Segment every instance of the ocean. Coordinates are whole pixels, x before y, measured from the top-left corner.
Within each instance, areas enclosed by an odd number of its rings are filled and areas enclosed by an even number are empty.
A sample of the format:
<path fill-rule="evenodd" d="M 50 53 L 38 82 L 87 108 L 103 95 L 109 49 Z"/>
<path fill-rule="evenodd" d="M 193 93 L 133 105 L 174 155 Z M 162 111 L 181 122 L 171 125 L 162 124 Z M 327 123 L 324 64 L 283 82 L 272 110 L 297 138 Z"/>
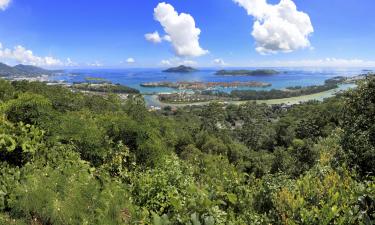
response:
<path fill-rule="evenodd" d="M 160 69 L 85 69 L 69 70 L 62 74 L 56 76 L 50 77 L 51 80 L 58 81 L 63 81 L 68 83 L 81 82 L 87 82 L 86 78 L 101 78 L 116 84 L 117 83 L 138 89 L 144 96 L 147 107 L 162 107 L 166 105 L 161 103 L 156 96 L 156 94 L 163 93 L 169 93 L 186 91 L 163 87 L 141 87 L 140 83 L 152 82 L 171 81 L 169 82 L 184 81 L 217 82 L 228 82 L 239 81 L 246 82 L 250 81 L 265 82 L 272 84 L 270 87 L 249 87 L 227 88 L 218 87 L 214 89 L 216 90 L 227 92 L 234 90 L 260 90 L 283 89 L 287 87 L 300 86 L 323 85 L 326 80 L 338 76 L 352 77 L 369 72 L 365 71 L 361 68 L 339 69 L 315 68 L 302 68 L 298 69 L 282 68 L 271 68 L 283 73 L 272 75 L 246 76 L 223 76 L 215 75 L 216 69 L 200 69 L 199 71 L 191 73 L 165 73 Z M 333 96 L 338 91 L 346 90 L 355 86 L 352 84 L 342 84 L 337 90 L 333 90 L 313 99 L 318 100 L 322 100 L 327 97 Z M 229 68 L 232 69 L 263 69 L 261 68 Z"/>
<path fill-rule="evenodd" d="M 169 82 L 184 81 L 219 82 L 246 81 L 254 81 L 272 83 L 271 87 L 241 87 L 236 89 L 266 90 L 275 89 L 281 89 L 293 86 L 301 86 L 322 85 L 328 79 L 337 76 L 345 76 L 350 77 L 365 73 L 361 68 L 339 69 L 331 69 L 324 68 L 320 69 L 314 68 L 293 69 L 283 68 L 271 68 L 283 72 L 275 75 L 243 76 L 223 76 L 215 75 L 216 69 L 202 69 L 196 72 L 190 73 L 168 73 L 162 72 L 162 69 L 94 69 L 67 70 L 65 74 L 54 76 L 52 79 L 56 81 L 64 81 L 68 83 L 79 82 L 85 82 L 87 78 L 103 78 L 113 83 L 117 83 L 138 89 L 143 94 L 169 93 L 181 91 L 170 88 L 162 87 L 141 87 L 140 83 L 150 82 L 171 81 Z M 229 92 L 234 88 L 216 88 L 218 90 Z M 242 69 L 258 69 L 256 68 L 239 68 Z"/>

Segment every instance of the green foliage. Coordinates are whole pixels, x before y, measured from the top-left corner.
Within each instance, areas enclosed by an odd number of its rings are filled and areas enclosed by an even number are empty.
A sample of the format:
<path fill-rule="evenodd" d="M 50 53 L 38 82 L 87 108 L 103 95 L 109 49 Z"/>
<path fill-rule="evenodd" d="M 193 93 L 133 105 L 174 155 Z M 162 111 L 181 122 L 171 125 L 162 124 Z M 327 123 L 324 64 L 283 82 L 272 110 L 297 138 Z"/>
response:
<path fill-rule="evenodd" d="M 12 85 L 18 92 L 25 93 L 27 92 L 30 93 L 41 95 L 50 100 L 54 109 L 62 112 L 71 111 L 77 110 L 83 106 L 84 106 L 84 99 L 82 95 L 75 93 L 73 93 L 65 88 L 56 86 L 49 86 L 45 84 L 38 82 L 16 81 L 12 81 Z"/>
<path fill-rule="evenodd" d="M 2 79 L 0 79 L 0 102 L 6 101 L 12 99 L 15 91 L 14 87 L 7 81 Z"/>
<path fill-rule="evenodd" d="M 270 122 L 270 118 L 272 118 L 272 113 L 268 106 L 264 105 L 257 105 L 254 103 L 248 103 L 238 108 L 239 121 L 243 121 L 243 125 L 238 129 L 236 131 L 240 141 L 253 150 L 259 151 L 260 150 L 269 150 L 274 144 L 273 137 L 275 134 Z"/>
<path fill-rule="evenodd" d="M 37 220 L 44 224 L 121 224 L 131 219 L 132 213 L 128 207 L 130 202 L 125 190 L 120 188 L 117 184 L 108 180 L 104 183 L 100 180 L 106 177 L 96 179 L 95 170 L 84 163 L 75 160 L 61 162 L 57 167 L 53 168 L 49 166 L 38 168 L 31 165 L 25 166 L 21 171 L 21 179 L 9 196 L 8 204 L 14 217 L 22 217 L 31 220 Z M 125 210 L 128 215 L 121 215 Z"/>
<path fill-rule="evenodd" d="M 45 146 L 44 141 L 44 132 L 34 126 L 27 124 L 26 125 L 21 122 L 14 124 L 8 121 L 3 118 L 0 118 L 0 160 L 16 165 L 21 165 L 31 160 L 36 152 L 41 148 Z"/>
<path fill-rule="evenodd" d="M 375 113 L 375 78 L 367 78 L 357 89 L 350 92 L 347 96 L 346 102 L 344 110 L 343 122 L 342 126 L 344 130 L 344 133 L 342 141 L 343 148 L 347 155 L 348 163 L 363 175 L 374 175 L 375 171 L 375 125 L 374 121 Z"/>
<path fill-rule="evenodd" d="M 150 165 L 157 164 L 158 159 L 163 155 L 164 155 L 168 147 L 167 146 L 168 141 L 163 141 L 163 135 L 169 134 L 170 132 L 166 126 L 168 124 L 162 124 L 157 121 L 150 119 L 150 122 L 145 117 L 143 121 L 137 121 L 125 114 L 121 113 L 109 114 L 100 118 L 99 125 L 103 126 L 106 136 L 110 138 L 110 142 L 116 143 L 120 142 L 124 143 L 135 157 L 135 159 L 139 165 Z M 174 142 L 171 135 L 168 140 Z M 157 129 L 159 127 L 162 129 Z"/>
<path fill-rule="evenodd" d="M 118 93 L 125 93 L 138 94 L 140 93 L 139 90 L 122 85 L 118 84 L 114 85 L 115 84 L 100 84 L 92 85 L 89 83 L 84 83 L 80 84 L 75 84 L 74 87 L 75 89 L 88 91 L 99 92 Z M 91 80 L 92 82 L 92 77 Z"/>
<path fill-rule="evenodd" d="M 0 224 L 189 224 L 193 225 L 236 224 L 372 224 L 374 220 L 375 202 L 373 170 L 373 99 L 374 80 L 369 80 L 345 99 L 339 96 L 322 102 L 310 102 L 288 108 L 251 103 L 227 106 L 215 103 L 205 106 L 195 106 L 149 113 L 141 96 L 131 96 L 127 101 L 114 94 L 95 95 L 71 92 L 68 88 L 50 86 L 37 82 L 0 82 L 0 111 Z M 347 172 L 356 167 L 362 176 Z"/>
<path fill-rule="evenodd" d="M 0 213 L 0 224 L 5 225 L 26 225 L 28 224 L 24 221 L 26 220 L 20 219 L 16 219 L 12 218 L 8 215 L 6 214 Z"/>
<path fill-rule="evenodd" d="M 355 181 L 348 172 L 344 170 L 337 172 L 325 167 L 317 167 L 311 171 L 305 176 L 297 180 L 295 184 L 289 188 L 283 188 L 273 196 L 279 218 L 282 224 L 371 224 L 374 219 L 374 211 L 373 206 L 375 198 L 374 193 L 374 183 L 369 183 L 361 184 Z M 361 198 L 368 198 L 368 200 L 361 200 Z M 360 204 L 366 204 L 363 206 Z"/>
<path fill-rule="evenodd" d="M 51 129 L 50 127 L 50 132 L 58 139 L 56 140 L 64 143 L 68 143 L 72 144 L 76 146 L 76 150 L 81 154 L 82 158 L 96 165 L 102 164 L 104 160 L 107 156 L 109 149 L 108 139 L 105 134 L 105 130 L 99 126 L 98 126 L 96 118 L 92 116 L 92 114 L 86 111 L 81 112 L 71 112 L 64 114 L 57 122 L 60 124 L 55 124 Z"/>
<path fill-rule="evenodd" d="M 40 95 L 29 93 L 21 93 L 17 99 L 13 99 L 5 103 L 0 109 L 5 115 L 8 120 L 12 122 L 22 122 L 26 124 L 35 124 L 39 123 L 44 120 L 48 120 L 48 113 L 51 109 L 51 104 L 50 100 Z"/>
<path fill-rule="evenodd" d="M 316 162 L 319 156 L 319 154 L 313 146 L 313 145 L 309 139 L 305 140 L 297 139 L 295 139 L 292 143 L 291 147 L 287 150 L 291 153 L 292 157 L 293 166 L 293 170 L 292 175 L 297 176 L 308 170 L 315 165 Z"/>

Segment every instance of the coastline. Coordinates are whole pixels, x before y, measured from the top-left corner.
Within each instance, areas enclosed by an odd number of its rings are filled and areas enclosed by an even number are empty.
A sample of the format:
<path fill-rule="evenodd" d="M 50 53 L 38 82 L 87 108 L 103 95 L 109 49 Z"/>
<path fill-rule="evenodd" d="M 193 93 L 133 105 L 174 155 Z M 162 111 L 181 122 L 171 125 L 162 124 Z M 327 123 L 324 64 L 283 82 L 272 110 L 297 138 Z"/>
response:
<path fill-rule="evenodd" d="M 282 104 L 293 105 L 313 100 L 323 101 L 326 98 L 333 97 L 339 92 L 348 90 L 356 87 L 356 84 L 341 84 L 338 88 L 326 91 L 313 94 L 295 97 L 276 99 L 264 100 L 260 100 L 254 101 L 259 104 L 276 105 Z M 213 101 L 200 102 L 188 103 L 168 103 L 162 102 L 158 99 L 158 95 L 144 95 L 146 103 L 148 107 L 161 107 L 170 106 L 174 107 L 197 106 L 206 105 Z M 251 100 L 246 101 L 226 101 L 228 102 L 218 101 L 227 104 L 232 104 L 239 105 L 244 104 L 248 102 L 255 102 Z"/>

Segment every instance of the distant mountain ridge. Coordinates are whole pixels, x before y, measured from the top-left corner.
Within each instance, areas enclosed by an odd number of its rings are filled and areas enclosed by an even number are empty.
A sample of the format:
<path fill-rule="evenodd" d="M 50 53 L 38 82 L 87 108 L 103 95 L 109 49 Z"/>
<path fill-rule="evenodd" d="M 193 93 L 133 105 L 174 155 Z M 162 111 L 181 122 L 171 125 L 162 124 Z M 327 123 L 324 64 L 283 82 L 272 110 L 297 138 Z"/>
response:
<path fill-rule="evenodd" d="M 51 75 L 62 71 L 54 70 L 48 70 L 38 67 L 30 65 L 26 65 L 20 64 L 13 67 L 5 64 L 4 63 L 0 63 L 0 76 L 6 76 L 4 77 L 15 76 L 27 76 L 31 77 L 45 75 Z"/>

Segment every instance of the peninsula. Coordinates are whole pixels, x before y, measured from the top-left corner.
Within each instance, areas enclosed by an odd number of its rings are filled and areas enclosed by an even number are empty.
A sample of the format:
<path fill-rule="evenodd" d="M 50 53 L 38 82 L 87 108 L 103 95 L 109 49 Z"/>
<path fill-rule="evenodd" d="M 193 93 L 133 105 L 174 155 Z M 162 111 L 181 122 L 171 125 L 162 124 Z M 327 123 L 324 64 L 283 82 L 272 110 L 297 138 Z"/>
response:
<path fill-rule="evenodd" d="M 199 71 L 196 69 L 188 66 L 180 65 L 180 66 L 167 69 L 162 72 L 175 73 L 189 73 Z"/>
<path fill-rule="evenodd" d="M 273 75 L 280 74 L 280 72 L 275 70 L 269 69 L 259 69 L 255 70 L 220 70 L 215 73 L 216 75 L 229 76 L 248 76 L 265 75 Z"/>

